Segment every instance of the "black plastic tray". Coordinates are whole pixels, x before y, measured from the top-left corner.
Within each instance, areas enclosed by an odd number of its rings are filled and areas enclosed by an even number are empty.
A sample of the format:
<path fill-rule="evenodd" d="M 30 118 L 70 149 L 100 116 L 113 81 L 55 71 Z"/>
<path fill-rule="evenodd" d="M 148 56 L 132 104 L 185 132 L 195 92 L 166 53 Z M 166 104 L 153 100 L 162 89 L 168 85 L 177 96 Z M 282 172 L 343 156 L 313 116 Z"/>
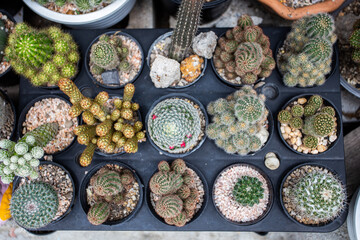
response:
<path fill-rule="evenodd" d="M 339 136 L 339 142 L 330 150 L 320 156 L 302 156 L 292 151 L 285 146 L 280 137 L 278 132 L 274 130 L 271 140 L 262 150 L 251 156 L 243 156 L 229 155 L 215 145 L 213 141 L 207 139 L 199 149 L 183 159 L 198 168 L 203 173 L 211 189 L 217 174 L 225 167 L 231 164 L 240 162 L 251 163 L 265 172 L 271 180 L 274 190 L 274 202 L 271 210 L 265 218 L 257 223 L 249 226 L 238 226 L 225 221 L 217 212 L 213 203 L 210 199 L 201 216 L 193 222 L 181 228 L 166 225 L 156 219 L 151 213 L 146 200 L 134 218 L 120 225 L 106 225 L 92 226 L 87 220 L 79 199 L 79 187 L 85 174 L 97 164 L 107 160 L 113 160 L 120 161 L 128 165 L 136 171 L 146 187 L 160 160 L 170 160 L 174 158 L 161 155 L 148 141 L 140 144 L 138 153 L 132 154 L 124 154 L 120 156 L 106 157 L 95 155 L 92 163 L 86 168 L 81 167 L 77 162 L 77 157 L 86 147 L 76 142 L 66 151 L 55 156 L 53 160 L 67 168 L 74 178 L 77 191 L 76 199 L 72 212 L 61 221 L 39 230 L 91 230 L 156 231 L 230 231 L 285 232 L 289 231 L 308 232 L 330 232 L 340 227 L 346 218 L 346 212 L 330 224 L 320 227 L 311 227 L 294 223 L 284 212 L 280 204 L 279 194 L 281 181 L 290 169 L 300 164 L 308 162 L 321 164 L 336 171 L 342 181 L 346 183 L 345 174 L 343 136 Z M 162 96 L 176 92 L 188 94 L 196 98 L 205 106 L 210 102 L 234 92 L 236 89 L 228 86 L 218 80 L 211 67 L 207 68 L 204 76 L 197 83 L 184 89 L 158 89 L 154 87 L 149 75 L 149 69 L 146 65 L 135 83 L 136 88 L 134 101 L 139 103 L 142 119 L 144 119 L 152 103 Z M 278 93 L 278 95 L 266 101 L 266 105 L 272 113 L 275 124 L 278 112 L 285 103 L 296 95 L 321 93 L 321 95 L 328 99 L 341 111 L 340 77 L 337 63 L 335 72 L 322 86 L 311 88 L 289 88 L 284 86 L 278 72 L 274 70 L 271 76 L 265 80 L 268 93 Z M 123 90 L 106 89 L 96 86 L 86 73 L 83 60 L 87 47 L 96 36 L 110 30 L 70 30 L 71 33 L 79 45 L 81 53 L 81 70 L 75 82 L 81 89 L 86 89 L 95 92 L 106 91 L 113 94 L 122 94 Z M 145 57 L 153 41 L 170 29 L 145 29 L 129 30 L 121 30 L 128 33 L 137 39 L 144 50 Z M 40 95 L 51 94 L 61 94 L 60 90 L 50 90 L 32 87 L 25 79 L 21 79 L 19 109 L 23 109 L 28 102 Z M 264 28 L 264 33 L 270 37 L 271 47 L 274 53 L 277 44 L 285 35 L 289 28 Z M 264 164 L 264 157 L 267 152 L 275 152 L 279 157 L 281 164 L 279 168 L 273 171 L 266 168 Z M 211 29 L 219 36 L 228 29 Z M 210 29 L 203 29 L 200 31 L 207 31 Z"/>

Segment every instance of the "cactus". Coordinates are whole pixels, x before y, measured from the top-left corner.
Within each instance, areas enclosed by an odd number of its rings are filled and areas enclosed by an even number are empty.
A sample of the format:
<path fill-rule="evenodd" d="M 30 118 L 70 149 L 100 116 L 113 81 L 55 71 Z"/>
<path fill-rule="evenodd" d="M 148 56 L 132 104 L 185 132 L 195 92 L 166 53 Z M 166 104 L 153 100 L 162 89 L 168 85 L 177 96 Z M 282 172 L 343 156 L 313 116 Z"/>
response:
<path fill-rule="evenodd" d="M 77 63 L 79 59 L 76 45 L 72 38 L 69 34 L 63 33 L 58 27 L 52 27 L 41 30 L 37 30 L 28 26 L 24 23 L 20 23 L 9 36 L 9 39 L 14 39 L 9 42 L 5 50 L 6 55 L 9 59 L 11 64 L 17 73 L 23 75 L 30 80 L 31 83 L 36 86 L 41 86 L 49 84 L 56 84 L 61 77 L 66 77 L 70 78 L 75 76 L 77 72 Z"/>
<path fill-rule="evenodd" d="M 121 182 L 123 185 L 127 185 L 131 184 L 135 180 L 131 172 L 126 172 L 122 174 L 121 177 Z"/>
<path fill-rule="evenodd" d="M 170 171 L 170 166 L 168 162 L 166 161 L 160 161 L 158 164 L 158 170 L 161 171 L 167 172 Z"/>
<path fill-rule="evenodd" d="M 178 174 L 183 174 L 185 172 L 186 168 L 186 162 L 185 164 L 184 160 L 180 159 L 177 159 L 173 161 L 171 165 L 171 169 L 177 173 Z"/>
<path fill-rule="evenodd" d="M 324 106 L 326 107 L 321 108 L 320 112 L 325 113 L 326 113 L 331 116 L 334 117 L 335 117 L 335 109 L 333 107 L 329 106 Z"/>
<path fill-rule="evenodd" d="M 168 195 L 163 197 L 158 201 L 157 202 L 155 208 L 156 213 L 163 218 L 173 218 L 179 215 L 181 212 L 183 208 L 183 201 L 176 195 Z"/>
<path fill-rule="evenodd" d="M 104 69 L 109 70 L 116 68 L 119 64 L 119 59 L 116 50 L 110 43 L 104 41 L 100 41 L 92 45 L 90 55 L 90 61 L 94 63 L 96 65 Z"/>
<path fill-rule="evenodd" d="M 240 121 L 244 121 L 251 124 L 256 122 L 263 117 L 265 111 L 265 107 L 264 103 L 258 96 L 254 95 L 244 95 L 238 99 L 234 108 L 235 110 L 235 115 Z"/>
<path fill-rule="evenodd" d="M 323 100 L 321 96 L 317 95 L 312 95 L 309 100 L 308 103 L 309 104 L 313 105 L 315 109 L 316 110 L 320 109 L 321 105 L 322 107 L 323 101 Z"/>
<path fill-rule="evenodd" d="M 291 112 L 292 116 L 297 117 L 302 117 L 304 113 L 304 107 L 301 105 L 295 105 L 291 107 Z"/>
<path fill-rule="evenodd" d="M 309 136 L 305 136 L 302 141 L 303 141 L 304 145 L 307 147 L 312 149 L 317 147 L 318 145 L 318 138 L 314 136 L 308 135 Z"/>
<path fill-rule="evenodd" d="M 10 204 L 10 211 L 12 216 L 17 223 L 21 226 L 27 229 L 37 229 L 45 226 L 49 224 L 53 219 L 58 211 L 59 203 L 57 194 L 53 187 L 46 183 L 40 182 L 33 182 L 21 186 L 13 193 Z"/>
<path fill-rule="evenodd" d="M 152 192 L 159 195 L 165 195 L 174 193 L 181 188 L 183 181 L 181 175 L 174 173 L 176 172 L 170 171 L 172 172 L 158 172 L 155 174 L 153 176 L 150 180 L 150 181 L 149 185 Z"/>
<path fill-rule="evenodd" d="M 8 37 L 8 35 L 6 31 L 5 25 L 5 21 L 1 19 L 0 20 L 0 59 L 1 61 L 4 55 L 4 52 L 6 45 Z"/>
<path fill-rule="evenodd" d="M 98 195 L 100 196 L 115 195 L 122 191 L 123 188 L 121 178 L 119 174 L 117 172 L 109 170 L 97 175 L 94 180 L 93 184 L 94 192 Z"/>
<path fill-rule="evenodd" d="M 290 120 L 289 124 L 291 128 L 297 129 L 301 129 L 303 126 L 303 122 L 302 118 L 298 117 L 294 117 Z"/>
<path fill-rule="evenodd" d="M 245 73 L 251 72 L 255 70 L 260 67 L 261 64 L 263 59 L 263 51 L 259 43 L 253 42 L 244 42 L 239 45 L 235 53 L 236 61 L 236 66 L 238 70 L 239 71 L 245 75 Z"/>
<path fill-rule="evenodd" d="M 354 30 L 351 35 L 349 39 L 349 42 L 351 46 L 354 50 L 352 56 L 352 60 L 356 63 L 360 63 L 360 29 L 358 28 L 354 28 Z"/>
<path fill-rule="evenodd" d="M 202 7 L 204 3 L 204 0 L 183 0 L 180 6 L 177 17 L 177 22 L 176 27 L 171 38 L 172 39 L 169 52 L 169 57 L 179 62 L 181 62 L 185 57 L 197 31 L 200 20 L 200 16 Z"/>
<path fill-rule="evenodd" d="M 25 134 L 21 140 L 19 141 L 23 141 L 26 139 L 30 136 L 34 137 L 35 139 L 35 143 L 34 145 L 41 147 L 45 147 L 57 134 L 59 129 L 59 125 L 56 123 L 46 123 L 48 124 L 44 124 Z"/>
<path fill-rule="evenodd" d="M 331 133 L 335 128 L 335 118 L 326 113 L 318 113 L 305 119 L 304 127 L 304 131 L 306 134 L 313 135 L 319 137 L 323 137 Z"/>
<path fill-rule="evenodd" d="M 249 206 L 251 207 L 259 203 L 259 202 L 264 196 L 264 190 L 262 182 L 257 178 L 255 177 L 245 176 L 241 176 L 243 177 L 239 178 L 234 187 L 233 191 L 233 195 L 236 201 L 240 204 L 244 206 Z"/>
<path fill-rule="evenodd" d="M 180 189 L 177 191 L 177 195 L 182 199 L 186 199 L 190 196 L 191 190 L 187 185 L 182 185 Z"/>
<path fill-rule="evenodd" d="M 89 222 L 93 225 L 99 225 L 105 222 L 108 218 L 110 214 L 110 207 L 108 203 L 104 202 L 96 202 L 89 210 L 87 214 L 87 218 Z"/>
<path fill-rule="evenodd" d="M 289 111 L 285 110 L 281 110 L 278 114 L 277 118 L 280 123 L 289 123 L 292 118 L 292 114 Z"/>
<path fill-rule="evenodd" d="M 159 148 L 170 153 L 180 153 L 189 151 L 197 142 L 201 133 L 201 119 L 197 109 L 190 103 L 186 100 L 177 98 L 169 98 L 171 99 L 166 99 L 159 103 L 152 109 L 148 122 L 148 129 L 150 137 Z"/>

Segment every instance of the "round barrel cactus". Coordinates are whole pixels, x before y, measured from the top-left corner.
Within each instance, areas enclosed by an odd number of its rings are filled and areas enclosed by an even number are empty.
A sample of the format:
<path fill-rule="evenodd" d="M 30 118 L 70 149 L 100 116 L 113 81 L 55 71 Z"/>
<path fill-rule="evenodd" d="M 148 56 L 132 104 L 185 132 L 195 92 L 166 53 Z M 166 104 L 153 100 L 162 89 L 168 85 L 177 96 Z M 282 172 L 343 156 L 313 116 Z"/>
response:
<path fill-rule="evenodd" d="M 116 50 L 110 43 L 104 41 L 100 41 L 91 46 L 90 61 L 92 62 L 96 65 L 107 70 L 115 69 L 119 64 L 119 59 Z"/>
<path fill-rule="evenodd" d="M 109 216 L 110 214 L 110 207 L 108 203 L 104 202 L 97 202 L 90 208 L 87 214 L 88 221 L 92 224 L 95 225 L 99 225 L 105 222 Z"/>
<path fill-rule="evenodd" d="M 264 102 L 260 100 L 258 96 L 254 95 L 245 95 L 237 99 L 237 102 L 235 106 L 235 116 L 240 120 L 242 120 L 249 123 L 254 123 L 256 122 L 263 117 L 265 111 L 265 107 Z"/>
<path fill-rule="evenodd" d="M 181 188 L 183 182 L 183 178 L 178 174 L 172 171 L 170 172 L 160 172 L 162 171 L 155 173 L 151 179 L 149 185 L 152 192 L 159 195 L 164 195 L 171 194 L 175 192 Z"/>
<path fill-rule="evenodd" d="M 110 171 L 105 171 L 97 175 L 94 180 L 93 184 L 94 190 L 96 194 L 102 196 L 115 195 L 122 191 L 123 187 L 121 182 L 121 178 L 119 174 L 117 172 L 108 170 Z"/>
<path fill-rule="evenodd" d="M 163 197 L 156 203 L 155 210 L 158 215 L 164 218 L 173 218 L 179 215 L 181 212 L 183 208 L 183 201 L 176 195 L 168 195 Z"/>

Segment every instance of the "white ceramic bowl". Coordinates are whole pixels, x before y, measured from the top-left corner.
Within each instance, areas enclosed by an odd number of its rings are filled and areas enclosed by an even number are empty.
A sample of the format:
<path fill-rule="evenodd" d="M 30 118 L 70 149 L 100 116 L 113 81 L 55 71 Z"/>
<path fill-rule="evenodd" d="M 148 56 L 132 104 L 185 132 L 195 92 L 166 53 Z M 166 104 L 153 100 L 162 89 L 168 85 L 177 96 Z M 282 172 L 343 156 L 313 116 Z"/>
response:
<path fill-rule="evenodd" d="M 359 187 L 356 192 L 353 196 L 350 204 L 348 217 L 347 218 L 347 226 L 349 234 L 350 239 L 353 240 L 360 240 L 360 187 Z"/>
<path fill-rule="evenodd" d="M 117 0 L 100 10 L 86 14 L 78 15 L 71 15 L 63 14 L 56 12 L 50 10 L 42 6 L 36 2 L 32 0 L 23 0 L 24 3 L 33 11 L 42 17 L 51 21 L 62 24 L 72 28 L 85 29 L 101 29 L 109 27 L 115 24 L 120 21 L 127 16 L 132 9 L 136 2 L 136 0 Z"/>

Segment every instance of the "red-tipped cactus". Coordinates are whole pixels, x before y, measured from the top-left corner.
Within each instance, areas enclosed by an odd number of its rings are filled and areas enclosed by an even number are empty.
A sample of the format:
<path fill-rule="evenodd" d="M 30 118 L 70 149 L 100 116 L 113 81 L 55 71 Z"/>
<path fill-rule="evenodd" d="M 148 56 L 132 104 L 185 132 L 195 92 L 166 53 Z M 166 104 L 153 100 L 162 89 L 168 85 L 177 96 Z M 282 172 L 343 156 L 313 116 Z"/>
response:
<path fill-rule="evenodd" d="M 155 208 L 156 213 L 160 216 L 164 218 L 173 218 L 179 215 L 181 212 L 183 208 L 183 201 L 176 195 L 168 195 L 163 197 L 158 201 L 157 202 Z"/>
<path fill-rule="evenodd" d="M 122 191 L 123 187 L 121 182 L 121 178 L 119 174 L 117 172 L 113 171 L 105 171 L 104 173 L 98 174 L 94 180 L 93 186 L 94 188 L 95 193 L 100 196 L 113 195 L 115 195 Z"/>
<path fill-rule="evenodd" d="M 95 225 L 99 225 L 105 222 L 108 218 L 110 214 L 110 208 L 108 203 L 106 202 L 96 202 L 89 210 L 87 216 L 88 221 L 92 224 Z"/>

